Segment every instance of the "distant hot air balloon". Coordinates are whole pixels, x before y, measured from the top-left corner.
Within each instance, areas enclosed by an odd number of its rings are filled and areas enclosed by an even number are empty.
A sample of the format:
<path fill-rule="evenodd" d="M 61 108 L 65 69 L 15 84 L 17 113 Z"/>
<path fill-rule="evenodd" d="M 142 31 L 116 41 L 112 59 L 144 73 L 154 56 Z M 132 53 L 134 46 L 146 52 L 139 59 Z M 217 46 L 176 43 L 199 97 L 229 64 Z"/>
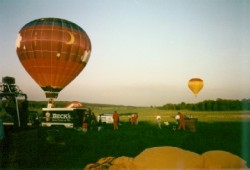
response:
<path fill-rule="evenodd" d="M 44 91 L 47 98 L 52 99 L 57 98 L 60 91 L 66 86 L 83 70 L 87 63 L 91 52 L 91 43 L 89 37 L 83 29 L 74 23 L 63 19 L 55 18 L 40 18 L 32 21 L 23 26 L 19 32 L 16 43 L 16 51 L 21 63 L 25 69 L 36 82 Z"/>
<path fill-rule="evenodd" d="M 197 97 L 197 96 L 199 92 L 203 87 L 204 84 L 202 79 L 198 78 L 193 78 L 189 80 L 188 85 L 188 86 L 192 92 L 193 92 L 196 97 Z"/>

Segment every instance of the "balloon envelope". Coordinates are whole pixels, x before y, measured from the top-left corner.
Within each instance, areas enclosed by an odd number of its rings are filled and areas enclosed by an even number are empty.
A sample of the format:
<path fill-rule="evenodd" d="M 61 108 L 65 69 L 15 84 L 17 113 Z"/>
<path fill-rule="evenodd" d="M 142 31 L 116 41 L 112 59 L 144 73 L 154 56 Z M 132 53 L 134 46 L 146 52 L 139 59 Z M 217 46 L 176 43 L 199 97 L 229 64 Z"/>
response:
<path fill-rule="evenodd" d="M 21 63 L 25 69 L 36 82 L 45 92 L 47 98 L 57 98 L 59 92 L 66 86 L 83 70 L 87 63 L 90 56 L 91 48 L 91 43 L 89 37 L 83 29 L 74 23 L 63 19 L 55 18 L 40 18 L 32 21 L 23 26 L 23 27 L 19 32 L 16 43 L 16 51 Z"/>
<path fill-rule="evenodd" d="M 81 103 L 77 101 L 74 101 L 70 103 L 66 108 L 78 108 L 82 106 L 82 104 Z"/>
<path fill-rule="evenodd" d="M 193 92 L 196 97 L 202 88 L 203 88 L 204 84 L 202 79 L 198 78 L 193 78 L 189 80 L 188 85 L 188 86 L 192 92 Z"/>

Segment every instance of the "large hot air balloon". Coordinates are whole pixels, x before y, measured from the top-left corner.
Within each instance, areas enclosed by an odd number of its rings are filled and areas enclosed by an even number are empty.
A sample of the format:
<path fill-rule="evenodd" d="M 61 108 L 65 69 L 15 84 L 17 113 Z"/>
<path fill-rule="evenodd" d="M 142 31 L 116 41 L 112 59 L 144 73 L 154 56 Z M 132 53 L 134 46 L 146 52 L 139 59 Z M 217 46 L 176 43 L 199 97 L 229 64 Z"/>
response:
<path fill-rule="evenodd" d="M 53 99 L 57 98 L 60 91 L 66 86 L 83 70 L 87 63 L 91 52 L 91 43 L 89 37 L 83 29 L 74 23 L 63 19 L 55 18 L 40 18 L 32 21 L 23 26 L 19 32 L 16 43 L 16 51 L 21 63 L 25 69 L 36 82 L 45 92 L 46 98 Z"/>
<path fill-rule="evenodd" d="M 203 87 L 204 85 L 203 80 L 199 78 L 193 78 L 189 80 L 188 85 L 188 86 L 192 92 L 193 92 L 196 97 L 197 97 L 198 94 Z"/>

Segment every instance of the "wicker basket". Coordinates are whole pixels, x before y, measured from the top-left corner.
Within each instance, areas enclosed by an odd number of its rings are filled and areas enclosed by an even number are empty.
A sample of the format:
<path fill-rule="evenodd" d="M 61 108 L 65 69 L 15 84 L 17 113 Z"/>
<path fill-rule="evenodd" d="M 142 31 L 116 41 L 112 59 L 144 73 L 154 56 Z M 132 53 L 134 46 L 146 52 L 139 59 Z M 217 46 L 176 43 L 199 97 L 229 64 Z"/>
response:
<path fill-rule="evenodd" d="M 185 119 L 185 126 L 186 130 L 193 132 L 196 132 L 197 128 L 196 127 L 198 119 L 196 118 L 188 118 L 190 119 Z"/>

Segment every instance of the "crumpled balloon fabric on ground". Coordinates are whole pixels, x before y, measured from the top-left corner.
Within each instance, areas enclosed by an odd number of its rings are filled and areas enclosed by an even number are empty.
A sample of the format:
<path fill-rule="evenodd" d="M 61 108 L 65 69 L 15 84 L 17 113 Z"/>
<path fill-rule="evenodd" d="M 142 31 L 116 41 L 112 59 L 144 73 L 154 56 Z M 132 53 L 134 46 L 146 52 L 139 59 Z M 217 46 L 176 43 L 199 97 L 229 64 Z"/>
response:
<path fill-rule="evenodd" d="M 105 169 L 110 170 L 118 170 L 123 169 L 130 170 L 169 169 L 247 169 L 246 161 L 238 156 L 228 152 L 219 150 L 209 151 L 202 154 L 201 155 L 193 152 L 176 147 L 166 146 L 161 147 L 155 147 L 146 149 L 135 157 L 134 158 L 130 157 L 123 156 L 116 158 L 112 157 L 108 157 L 99 159 L 96 163 L 89 164 L 85 166 L 84 170 L 103 170 Z"/>

